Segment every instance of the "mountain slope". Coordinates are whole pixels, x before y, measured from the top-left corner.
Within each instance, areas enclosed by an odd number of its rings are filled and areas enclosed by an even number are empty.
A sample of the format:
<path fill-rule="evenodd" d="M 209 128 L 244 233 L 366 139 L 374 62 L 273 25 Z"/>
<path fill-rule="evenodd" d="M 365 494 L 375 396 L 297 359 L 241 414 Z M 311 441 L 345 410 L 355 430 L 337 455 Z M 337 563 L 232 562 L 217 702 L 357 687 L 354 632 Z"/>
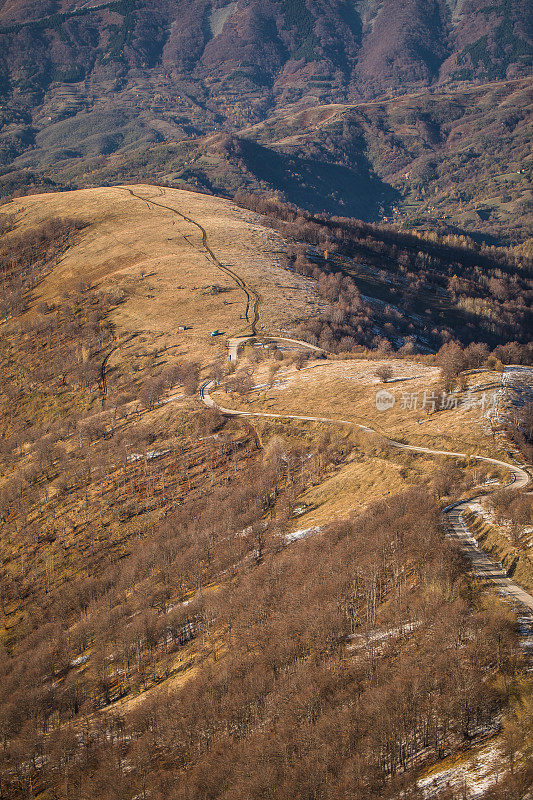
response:
<path fill-rule="evenodd" d="M 109 318 L 121 336 L 138 335 L 159 347 L 176 348 L 191 358 L 205 358 L 205 343 L 213 329 L 232 334 L 249 331 L 251 315 L 247 316 L 247 286 L 265 302 L 261 323 L 271 328 L 293 324 L 320 307 L 312 284 L 306 278 L 289 273 L 282 265 L 283 239 L 274 231 L 261 225 L 259 216 L 219 198 L 151 186 L 128 186 L 31 196 L 4 205 L 0 217 L 11 221 L 15 228 L 6 238 L 39 229 L 50 219 L 64 219 L 74 207 L 82 231 L 55 268 L 40 281 L 32 297 L 33 303 L 55 304 L 63 292 L 76 292 L 81 282 L 102 292 L 110 292 L 121 299 Z M 214 338 L 207 359 L 225 350 Z M 178 331 L 179 326 L 187 326 L 187 331 Z"/>
<path fill-rule="evenodd" d="M 85 75 L 120 72 L 122 76 L 136 69 L 168 68 L 198 78 L 208 78 L 215 88 L 206 91 L 213 96 L 222 86 L 215 81 L 228 80 L 229 85 L 268 86 L 276 94 L 290 87 L 305 95 L 307 79 L 331 83 L 336 90 L 361 97 L 384 89 L 416 84 L 425 85 L 447 78 L 490 80 L 524 74 L 528 37 L 526 0 L 496 4 L 493 0 L 472 0 L 453 2 L 412 0 L 350 3 L 343 0 L 283 0 L 224 2 L 161 0 L 149 4 L 141 0 L 118 0 L 106 3 L 49 2 L 44 4 L 26 0 L 2 3 L 0 25 L 11 34 L 10 54 L 21 54 L 28 37 L 46 47 L 46 58 L 38 74 L 24 76 L 43 87 L 53 78 L 52 70 L 74 65 Z M 25 52 L 26 64 L 37 65 L 39 52 Z M 15 85 L 24 86 L 23 75 L 16 75 L 16 66 L 12 72 Z"/>
<path fill-rule="evenodd" d="M 507 797 L 526 799 L 531 775 L 520 756 L 528 753 L 526 662 L 514 613 L 470 577 L 460 555 L 443 533 L 438 507 L 502 474 L 496 463 L 438 462 L 438 456 L 390 447 L 381 436 L 343 426 L 275 418 L 229 419 L 199 403 L 198 385 L 215 376 L 238 407 L 360 420 L 415 443 L 508 460 L 508 445 L 487 433 L 483 393 L 498 388 L 502 377 L 491 370 L 464 376 L 458 406 L 404 408 L 400 402 L 376 419 L 376 387 L 385 380 L 394 393 L 440 396 L 440 372 L 432 358 L 351 358 L 352 353 L 307 363 L 300 352 L 248 345 L 233 371 L 222 338 L 210 336 L 212 326 L 223 324 L 232 332 L 252 328 L 245 311 L 254 292 L 265 334 L 305 313 L 314 321 L 320 310 L 310 281 L 277 265 L 282 238 L 229 201 L 153 186 L 132 185 L 19 198 L 1 207 L 1 274 L 18 299 L 0 320 L 0 705 L 1 715 L 0 782 L 5 800 L 54 797 L 60 800 L 121 800 L 145 795 L 156 800 L 303 798 L 327 800 L 379 800 L 421 795 L 416 786 L 445 755 L 467 759 L 476 745 L 498 732 L 497 790 L 508 785 Z M 316 286 L 335 326 L 364 305 L 351 283 L 322 274 Z M 392 231 L 360 226 L 359 241 L 384 245 Z M 403 236 L 429 269 L 431 242 Z M 305 229 L 330 245 L 314 222 L 306 219 Z"/>
<path fill-rule="evenodd" d="M 431 157 L 444 169 L 446 154 L 439 146 L 440 137 L 446 138 L 447 112 L 437 121 L 432 112 L 432 91 L 460 94 L 470 85 L 502 80 L 503 93 L 513 94 L 516 79 L 528 80 L 527 0 L 499 3 L 480 0 L 459 3 L 415 0 L 349 3 L 342 0 L 284 0 L 224 2 L 201 0 L 119 0 L 107 3 L 11 2 L 0 6 L 0 95 L 0 186 L 3 194 L 40 187 L 72 188 L 125 181 L 154 179 L 226 194 L 245 188 L 281 192 L 285 198 L 315 210 L 354 215 L 373 221 L 388 214 L 399 189 L 396 177 L 386 186 L 392 170 L 382 165 L 383 156 L 408 173 L 421 153 L 411 153 L 412 128 L 433 147 Z M 305 149 L 288 159 L 276 145 L 274 153 L 247 153 L 245 169 L 227 171 L 218 153 L 207 153 L 207 164 L 195 165 L 204 137 L 223 133 L 248 138 L 242 131 L 284 113 L 331 103 L 351 105 L 399 93 L 424 95 L 426 102 L 412 108 L 407 130 L 392 119 L 373 119 L 329 154 L 325 173 L 312 149 L 323 154 L 322 138 L 307 130 Z M 523 110 L 512 103 L 504 122 L 503 159 L 515 162 L 520 158 Z M 492 125 L 490 105 L 480 106 L 478 129 Z M 268 147 L 280 138 L 275 130 L 261 142 Z M 506 230 L 507 218 L 493 227 L 497 236 Z M 326 197 L 322 208 L 312 204 L 315 198 Z M 256 163 L 270 162 L 270 173 Z"/>

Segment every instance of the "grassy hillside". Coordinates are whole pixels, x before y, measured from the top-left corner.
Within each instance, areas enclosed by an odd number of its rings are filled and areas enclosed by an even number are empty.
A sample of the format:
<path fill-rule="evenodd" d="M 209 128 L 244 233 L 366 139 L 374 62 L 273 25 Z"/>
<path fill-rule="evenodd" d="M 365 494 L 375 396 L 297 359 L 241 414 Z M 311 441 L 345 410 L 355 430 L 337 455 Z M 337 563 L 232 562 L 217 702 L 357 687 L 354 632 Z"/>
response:
<path fill-rule="evenodd" d="M 62 292 L 77 292 L 81 282 L 96 291 L 113 293 L 118 300 L 108 319 L 119 337 L 142 336 L 147 348 L 174 349 L 192 358 L 206 357 L 206 343 L 212 330 L 217 329 L 229 335 L 247 331 L 246 296 L 234 278 L 215 263 L 204 244 L 198 223 L 208 229 L 208 246 L 224 266 L 242 276 L 263 299 L 262 325 L 278 329 L 295 323 L 318 307 L 318 300 L 311 282 L 303 277 L 292 275 L 282 268 L 283 240 L 275 231 L 262 225 L 258 216 L 224 200 L 182 191 L 149 186 L 128 186 L 25 197 L 3 206 L 0 213 L 13 226 L 5 241 L 43 225 L 50 219 L 63 218 L 74 208 L 83 231 L 53 270 L 41 280 L 33 295 L 33 309 L 40 303 L 54 305 Z M 213 338 L 207 359 L 223 353 L 225 345 Z"/>
<path fill-rule="evenodd" d="M 418 796 L 418 778 L 443 758 L 480 744 L 502 721 L 500 779 L 514 798 L 524 796 L 530 775 L 523 759 L 528 688 L 515 618 L 507 608 L 472 581 L 458 552 L 443 535 L 438 506 L 499 471 L 391 451 L 381 437 L 317 423 L 228 419 L 200 404 L 199 382 L 214 376 L 235 404 L 370 419 L 377 385 L 402 378 L 413 392 L 437 385 L 439 371 L 433 357 L 353 358 L 351 353 L 313 363 L 296 351 L 248 346 L 235 371 L 227 362 L 226 334 L 288 332 L 331 311 L 336 297 L 317 279 L 286 269 L 287 236 L 229 201 L 155 186 L 137 185 L 17 198 L 0 210 L 5 248 L 0 253 L 0 275 L 6 298 L 0 323 L 0 732 L 0 787 L 5 800 L 149 797 L 158 800 L 290 797 L 363 800 Z M 486 434 L 480 410 L 404 413 L 397 407 L 382 430 L 418 442 L 463 446 L 499 455 L 501 447 Z M 520 719 L 520 740 L 513 739 L 514 719 Z M 226 337 L 210 337 L 217 327 Z"/>

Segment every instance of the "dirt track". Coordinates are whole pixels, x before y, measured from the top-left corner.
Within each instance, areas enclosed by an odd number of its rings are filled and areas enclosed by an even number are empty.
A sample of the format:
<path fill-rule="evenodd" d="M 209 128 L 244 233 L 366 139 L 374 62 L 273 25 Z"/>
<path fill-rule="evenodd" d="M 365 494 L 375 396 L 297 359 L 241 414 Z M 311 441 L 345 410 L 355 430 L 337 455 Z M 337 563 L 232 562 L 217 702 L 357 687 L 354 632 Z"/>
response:
<path fill-rule="evenodd" d="M 147 204 L 148 208 L 152 205 L 169 211 L 200 230 L 202 237 L 202 246 L 214 265 L 234 280 L 236 284 L 244 293 L 246 297 L 246 302 L 245 317 L 251 330 L 251 335 L 256 335 L 259 321 L 259 308 L 261 301 L 261 295 L 255 290 L 247 285 L 244 279 L 237 273 L 221 263 L 214 253 L 210 246 L 207 231 L 199 222 L 169 206 L 163 204 L 152 199 L 145 198 L 137 194 L 132 189 L 124 188 L 129 194 Z M 160 188 L 162 197 L 164 194 L 164 189 Z"/>
<path fill-rule="evenodd" d="M 491 582 L 501 594 L 519 605 L 529 613 L 533 613 L 533 597 L 520 586 L 510 579 L 500 565 L 479 549 L 475 540 L 468 530 L 462 518 L 461 513 L 475 497 L 456 503 L 443 510 L 443 521 L 450 536 L 458 542 L 471 563 L 474 574 L 480 579 Z M 267 418 L 313 422 L 326 424 L 349 425 L 370 434 L 377 434 L 375 430 L 364 425 L 341 419 L 309 416 L 240 411 L 218 406 L 208 392 L 214 385 L 214 381 L 209 381 L 200 388 L 200 396 L 205 405 L 215 409 L 228 416 Z M 456 458 L 471 458 L 505 468 L 511 472 L 511 482 L 507 485 L 522 488 L 530 483 L 530 474 L 520 466 L 484 456 L 470 456 L 464 453 L 432 449 L 409 445 L 387 438 L 388 444 L 396 448 L 417 453 L 446 456 Z"/>

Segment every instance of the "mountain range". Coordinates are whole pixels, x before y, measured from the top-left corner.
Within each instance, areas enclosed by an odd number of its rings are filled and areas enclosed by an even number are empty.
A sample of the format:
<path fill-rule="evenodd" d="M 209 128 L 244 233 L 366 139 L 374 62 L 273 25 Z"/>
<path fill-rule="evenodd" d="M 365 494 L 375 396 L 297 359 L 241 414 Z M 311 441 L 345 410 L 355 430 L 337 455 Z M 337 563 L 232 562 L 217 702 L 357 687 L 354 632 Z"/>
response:
<path fill-rule="evenodd" d="M 200 0 L 119 0 L 109 3 L 6 0 L 0 4 L 0 189 L 4 195 L 42 188 L 73 188 L 142 179 L 232 196 L 241 189 L 280 194 L 285 199 L 315 211 L 362 217 L 368 221 L 403 220 L 411 224 L 434 217 L 465 229 L 481 228 L 489 236 L 524 239 L 520 221 L 528 203 L 527 94 L 531 46 L 528 0 L 239 0 L 235 2 Z M 482 178 L 483 191 L 453 175 L 466 167 L 468 175 Z M 489 169 L 483 163 L 487 150 L 491 156 Z"/>

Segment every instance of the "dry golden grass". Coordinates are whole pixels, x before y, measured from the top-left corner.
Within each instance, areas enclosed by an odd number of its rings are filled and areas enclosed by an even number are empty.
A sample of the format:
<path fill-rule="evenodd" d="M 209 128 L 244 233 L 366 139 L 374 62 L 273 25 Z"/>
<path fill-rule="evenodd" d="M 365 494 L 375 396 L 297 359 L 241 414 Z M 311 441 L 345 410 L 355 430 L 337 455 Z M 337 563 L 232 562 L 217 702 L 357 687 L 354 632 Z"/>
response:
<path fill-rule="evenodd" d="M 342 419 L 369 426 L 385 436 L 411 444 L 425 447 L 498 457 L 505 455 L 500 444 L 491 437 L 488 421 L 479 405 L 429 413 L 431 395 L 437 397 L 440 403 L 440 369 L 412 361 L 392 358 L 383 361 L 359 359 L 311 362 L 307 368 L 297 370 L 293 367 L 280 369 L 276 376 L 276 383 L 272 388 L 259 390 L 246 405 L 247 410 L 271 413 L 306 415 Z M 469 388 L 474 399 L 480 400 L 484 392 L 478 386 L 497 383 L 501 377 L 496 373 L 481 373 L 469 376 Z M 383 412 L 376 410 L 376 392 L 384 388 L 395 396 L 395 407 Z M 385 363 L 393 369 L 393 378 L 385 384 L 376 377 L 376 370 Z M 256 379 L 260 386 L 265 380 L 264 366 Z M 235 401 L 214 393 L 223 405 Z M 411 395 L 418 399 L 416 408 L 410 407 Z M 496 389 L 487 389 L 487 396 Z M 427 400 L 424 408 L 424 392 Z"/>
<path fill-rule="evenodd" d="M 118 713 L 122 714 L 136 709 L 147 700 L 151 699 L 154 694 L 162 690 L 170 692 L 174 692 L 182 688 L 190 681 L 199 675 L 201 671 L 200 666 L 193 661 L 189 662 L 185 662 L 183 653 L 176 660 L 169 677 L 137 694 L 132 696 L 129 695 L 111 704 L 105 709 L 107 713 Z"/>
<path fill-rule="evenodd" d="M 3 206 L 0 214 L 15 215 L 18 232 L 32 228 L 51 218 L 72 217 L 84 220 L 89 225 L 36 292 L 36 300 L 55 301 L 63 292 L 75 289 L 82 279 L 102 289 L 125 290 L 128 299 L 111 315 L 119 333 L 142 333 L 144 347 L 176 348 L 176 352 L 206 362 L 227 351 L 223 337 L 211 339 L 210 332 L 215 329 L 234 335 L 248 329 L 244 317 L 246 297 L 232 279 L 213 264 L 203 246 L 201 230 L 166 209 L 147 203 L 150 199 L 176 210 L 201 224 L 207 231 L 210 246 L 221 263 L 235 271 L 262 296 L 260 329 L 270 332 L 286 328 L 318 306 L 312 283 L 281 268 L 280 257 L 285 245 L 277 233 L 261 225 L 257 215 L 238 208 L 229 201 L 185 191 L 140 185 L 128 187 L 101 188 L 23 197 Z M 214 284 L 225 290 L 217 294 L 204 294 Z M 178 332 L 179 325 L 191 325 L 190 331 Z M 129 189 L 142 198 L 132 197 Z"/>
<path fill-rule="evenodd" d="M 362 458 L 356 451 L 342 468 L 302 495 L 299 501 L 308 508 L 294 524 L 295 529 L 325 525 L 337 519 L 342 519 L 361 509 L 376 499 L 396 494 L 416 483 L 423 481 L 425 475 L 435 469 L 435 462 L 428 459 L 413 460 L 409 465 L 405 464 L 407 460 L 397 453 L 388 458 L 377 455 L 365 454 Z"/>
<path fill-rule="evenodd" d="M 277 233 L 261 225 L 258 217 L 228 201 L 184 191 L 142 185 L 40 195 L 18 199 L 0 209 L 0 213 L 16 214 L 17 232 L 34 227 L 52 217 L 74 217 L 82 219 L 89 225 L 37 290 L 35 300 L 55 301 L 83 280 L 106 290 L 123 290 L 127 299 L 111 314 L 119 335 L 139 334 L 115 352 L 108 364 L 147 378 L 152 372 L 155 354 L 165 351 L 165 358 L 181 357 L 196 358 L 204 364 L 227 353 L 225 337 L 210 338 L 214 328 L 231 335 L 246 331 L 245 295 L 230 277 L 216 267 L 203 246 L 200 229 L 160 205 L 167 206 L 200 223 L 206 229 L 210 246 L 219 260 L 240 275 L 262 297 L 259 332 L 270 333 L 289 331 L 293 322 L 316 313 L 320 305 L 311 282 L 282 268 L 279 259 L 285 243 Z M 383 434 L 411 444 L 502 457 L 501 447 L 488 436 L 488 426 L 479 409 L 446 411 L 431 415 L 421 406 L 424 393 L 438 392 L 439 369 L 403 359 L 387 359 L 395 377 L 384 386 L 374 374 L 383 362 L 353 359 L 312 362 L 301 371 L 283 365 L 277 377 L 281 384 L 252 394 L 244 405 L 248 410 L 340 418 L 368 425 Z M 436 467 L 435 459 L 420 457 L 409 460 L 406 454 L 369 452 L 367 448 L 363 459 L 353 458 L 319 487 L 311 489 L 302 500 L 310 509 L 301 519 L 302 526 L 320 524 L 421 480 Z M 376 412 L 375 395 L 383 387 L 396 396 L 395 408 L 383 413 Z M 179 401 L 163 412 L 154 412 L 152 423 L 165 427 L 161 415 L 174 414 L 188 402 Z M 266 383 L 268 363 L 255 368 L 257 384 Z M 418 396 L 417 409 L 403 407 L 402 394 Z M 222 405 L 237 406 L 237 400 L 216 394 Z M 496 376 L 473 376 L 471 381 L 487 383 Z M 204 291 L 215 284 L 225 291 L 206 295 Z M 188 331 L 178 332 L 179 325 L 192 326 Z"/>
<path fill-rule="evenodd" d="M 124 713 L 138 708 L 147 700 L 152 699 L 154 695 L 161 691 L 173 693 L 183 688 L 191 681 L 224 659 L 228 653 L 227 643 L 219 632 L 212 632 L 210 636 L 204 635 L 193 640 L 187 645 L 180 647 L 176 657 L 168 659 L 167 668 L 168 676 L 153 685 L 143 689 L 136 694 L 130 694 L 114 702 L 105 709 L 107 713 Z M 208 586 L 203 591 L 211 592 L 220 587 Z"/>
<path fill-rule="evenodd" d="M 260 364 L 255 373 L 257 389 L 244 399 L 220 390 L 213 392 L 213 396 L 221 406 L 263 413 L 304 415 L 351 421 L 371 427 L 384 436 L 422 447 L 488 456 L 508 460 L 500 441 L 492 437 L 488 421 L 479 406 L 430 413 L 422 407 L 424 392 L 439 394 L 440 369 L 404 359 L 373 360 L 351 359 L 310 362 L 306 368 L 299 370 L 285 364 L 277 371 L 273 388 L 265 388 L 270 361 Z M 354 453 L 342 467 L 300 498 L 300 503 L 306 510 L 294 524 L 295 529 L 322 525 L 334 519 L 343 517 L 379 498 L 400 492 L 410 486 L 426 480 L 447 460 L 429 455 L 407 453 L 385 446 L 381 437 L 355 431 L 353 435 L 357 441 Z M 500 376 L 495 373 L 480 373 L 469 376 L 469 387 L 475 399 L 483 394 L 474 387 L 498 382 Z M 381 413 L 376 408 L 376 392 L 383 388 L 395 395 L 396 402 L 393 408 Z M 376 377 L 376 370 L 385 363 L 393 369 L 393 378 L 385 384 Z M 402 394 L 417 396 L 417 408 L 409 408 L 402 400 Z M 475 461 L 471 469 L 474 482 L 479 481 Z M 319 435 L 324 426 L 311 423 L 311 427 Z M 341 427 L 340 431 L 348 433 L 349 427 Z M 494 475 L 502 478 L 495 466 Z"/>

